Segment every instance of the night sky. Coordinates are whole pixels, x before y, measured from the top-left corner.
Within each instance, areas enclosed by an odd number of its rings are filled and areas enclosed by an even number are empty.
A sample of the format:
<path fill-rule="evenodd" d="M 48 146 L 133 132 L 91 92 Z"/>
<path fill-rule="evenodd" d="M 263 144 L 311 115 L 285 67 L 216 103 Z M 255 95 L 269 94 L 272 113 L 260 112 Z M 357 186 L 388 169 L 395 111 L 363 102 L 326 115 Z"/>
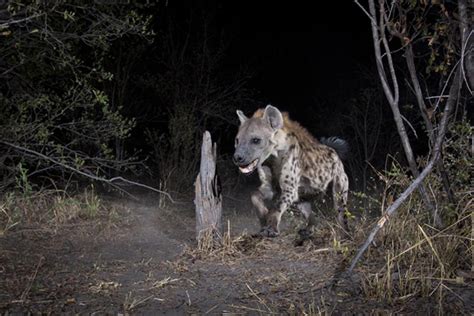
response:
<path fill-rule="evenodd" d="M 355 95 L 360 88 L 358 74 L 359 69 L 373 67 L 373 52 L 369 21 L 360 9 L 351 1 L 298 2 L 254 1 L 215 1 L 191 1 L 177 2 L 169 1 L 165 10 L 177 12 L 184 22 L 189 16 L 191 11 L 207 12 L 214 21 L 213 25 L 215 34 L 224 34 L 229 45 L 224 67 L 230 70 L 246 65 L 254 74 L 247 87 L 257 92 L 256 96 L 262 104 L 271 103 L 284 110 L 290 110 L 296 118 L 310 106 L 314 106 L 320 99 L 328 103 L 336 97 L 346 98 Z"/>
<path fill-rule="evenodd" d="M 250 63 L 256 71 L 250 85 L 259 91 L 263 102 L 273 103 L 282 108 L 299 110 L 314 104 L 314 99 L 329 99 L 357 88 L 358 84 L 357 72 L 360 67 L 372 67 L 372 46 L 369 21 L 359 8 L 351 1 L 325 1 L 323 5 L 316 2 L 300 2 L 300 4 L 285 2 L 254 2 L 246 5 L 239 1 L 230 1 L 220 5 L 218 16 L 225 32 L 230 33 L 231 41 L 229 63 Z"/>

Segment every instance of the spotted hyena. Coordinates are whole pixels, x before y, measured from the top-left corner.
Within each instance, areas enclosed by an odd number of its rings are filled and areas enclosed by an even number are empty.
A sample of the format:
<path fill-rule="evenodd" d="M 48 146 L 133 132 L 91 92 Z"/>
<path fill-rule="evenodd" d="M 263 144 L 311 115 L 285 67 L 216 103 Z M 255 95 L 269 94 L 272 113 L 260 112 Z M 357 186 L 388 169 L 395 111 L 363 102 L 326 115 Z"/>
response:
<path fill-rule="evenodd" d="M 296 122 L 291 120 L 286 112 L 282 113 L 275 107 L 269 105 L 264 109 L 258 109 L 251 118 L 246 117 L 239 109 L 237 114 L 241 123 L 235 140 L 234 163 L 238 166 L 241 173 L 250 174 L 257 170 L 261 183 L 260 187 L 251 196 L 252 203 L 255 205 L 262 228 L 261 235 L 273 237 L 279 235 L 279 225 L 283 213 L 293 204 L 301 211 L 307 220 L 307 227 L 299 232 L 306 235 L 315 223 L 315 219 L 310 203 L 299 198 L 320 191 L 325 192 L 331 182 L 335 210 L 338 212 L 338 219 L 343 228 L 347 231 L 347 225 L 345 214 L 348 190 L 348 180 L 341 158 L 347 151 L 348 147 L 346 142 L 338 138 L 333 137 L 319 141 L 315 138 L 304 128 Z M 274 209 L 269 210 L 265 202 L 271 202 L 276 193 L 280 193 Z"/>

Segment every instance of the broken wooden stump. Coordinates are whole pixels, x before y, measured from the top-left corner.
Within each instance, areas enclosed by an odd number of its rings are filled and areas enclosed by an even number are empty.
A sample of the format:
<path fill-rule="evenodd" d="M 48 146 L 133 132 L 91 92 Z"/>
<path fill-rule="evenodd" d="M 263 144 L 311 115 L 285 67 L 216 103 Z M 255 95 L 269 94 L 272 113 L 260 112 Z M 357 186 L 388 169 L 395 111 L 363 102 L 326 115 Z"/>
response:
<path fill-rule="evenodd" d="M 216 171 L 216 143 L 212 144 L 211 134 L 206 130 L 203 136 L 203 141 L 201 149 L 201 157 L 200 170 L 195 183 L 195 196 L 196 218 L 196 237 L 199 243 L 204 238 L 209 239 L 210 236 L 220 239 L 221 235 L 222 198 L 220 184 Z"/>

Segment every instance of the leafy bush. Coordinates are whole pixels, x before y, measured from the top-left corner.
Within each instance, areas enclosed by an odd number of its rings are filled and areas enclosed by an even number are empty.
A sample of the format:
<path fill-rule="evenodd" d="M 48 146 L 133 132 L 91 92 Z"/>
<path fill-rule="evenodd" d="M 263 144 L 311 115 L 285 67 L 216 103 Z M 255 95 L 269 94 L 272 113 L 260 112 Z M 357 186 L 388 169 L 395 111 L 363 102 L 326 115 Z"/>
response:
<path fill-rule="evenodd" d="M 0 30 L 2 60 L 0 66 L 0 143 L 2 148 L 0 173 L 3 177 L 2 189 L 10 186 L 19 178 L 24 183 L 24 177 L 41 176 L 58 184 L 68 179 L 79 170 L 85 175 L 101 175 L 128 162 L 116 160 L 110 146 L 113 139 L 122 139 L 128 137 L 135 121 L 122 116 L 117 109 L 112 109 L 108 97 L 103 89 L 105 83 L 113 79 L 113 74 L 105 70 L 104 65 L 110 53 L 111 44 L 115 41 L 125 40 L 127 36 L 147 37 L 153 35 L 148 31 L 149 19 L 139 14 L 133 5 L 94 2 L 88 6 L 64 1 L 40 1 L 36 2 L 10 1 L 6 10 L 1 13 L 7 17 Z"/>

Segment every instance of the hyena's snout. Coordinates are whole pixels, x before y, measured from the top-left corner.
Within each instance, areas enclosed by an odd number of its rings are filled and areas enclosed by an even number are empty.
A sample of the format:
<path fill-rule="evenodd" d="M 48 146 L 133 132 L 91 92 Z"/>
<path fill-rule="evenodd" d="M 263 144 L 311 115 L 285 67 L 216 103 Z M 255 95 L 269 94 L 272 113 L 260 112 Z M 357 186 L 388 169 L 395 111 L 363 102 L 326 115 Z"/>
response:
<path fill-rule="evenodd" d="M 257 167 L 258 163 L 258 159 L 252 159 L 248 157 L 251 156 L 238 149 L 234 154 L 233 159 L 234 164 L 238 166 L 239 167 L 239 171 L 244 174 L 251 174 Z"/>
<path fill-rule="evenodd" d="M 240 145 L 236 147 L 233 157 L 233 160 L 234 164 L 238 166 L 238 167 L 245 166 L 251 163 L 251 155 L 248 148 L 244 145 Z"/>
<path fill-rule="evenodd" d="M 245 158 L 241 153 L 235 152 L 233 156 L 233 160 L 234 164 L 237 164 L 235 165 L 239 166 L 245 163 Z"/>

